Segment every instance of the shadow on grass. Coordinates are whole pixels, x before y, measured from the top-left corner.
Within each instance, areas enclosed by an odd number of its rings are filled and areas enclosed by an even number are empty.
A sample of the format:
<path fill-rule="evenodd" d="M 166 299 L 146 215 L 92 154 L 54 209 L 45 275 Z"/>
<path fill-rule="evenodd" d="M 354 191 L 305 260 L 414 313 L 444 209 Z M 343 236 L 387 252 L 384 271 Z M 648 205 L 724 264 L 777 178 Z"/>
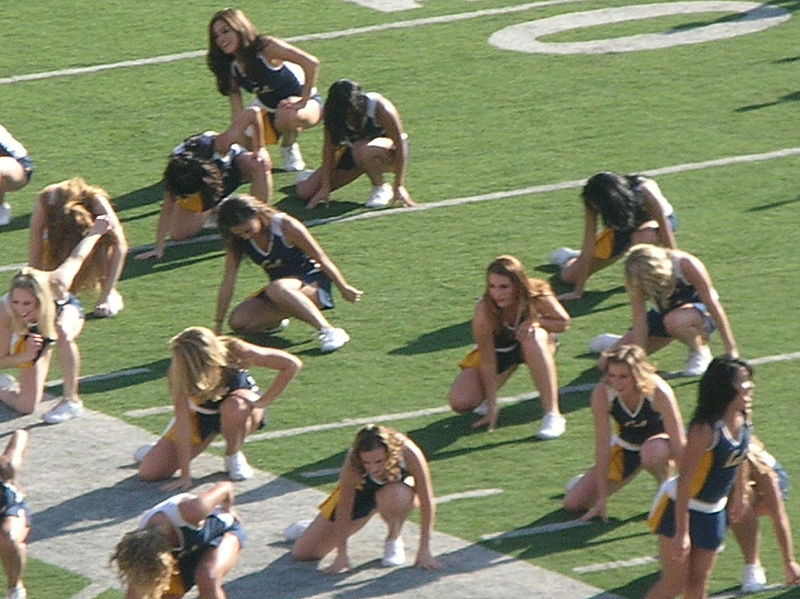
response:
<path fill-rule="evenodd" d="M 800 91 L 796 91 L 784 95 L 777 99 L 772 101 L 761 103 L 742 106 L 734 109 L 734 112 L 740 113 L 776 106 L 788 102 L 795 102 L 800 101 Z"/>
<path fill-rule="evenodd" d="M 800 196 L 790 199 L 770 203 L 752 207 L 747 209 L 746 212 L 758 212 L 772 209 L 781 207 L 785 205 L 796 203 L 800 202 Z"/>
<path fill-rule="evenodd" d="M 428 353 L 446 349 L 450 349 L 469 345 L 472 341 L 471 319 L 463 322 L 449 325 L 421 335 L 406 345 L 389 351 L 388 355 L 411 355 Z"/>
<path fill-rule="evenodd" d="M 334 192 L 328 204 L 322 204 L 311 210 L 306 209 L 306 202 L 295 195 L 294 185 L 282 187 L 278 190 L 288 195 L 275 203 L 275 207 L 287 213 L 304 222 L 309 226 L 314 226 L 314 221 L 321 219 L 331 219 L 335 220 L 340 217 L 348 216 L 356 211 L 364 211 L 364 203 L 336 199 L 336 194 L 341 192 Z"/>
<path fill-rule="evenodd" d="M 622 538 L 631 538 L 651 535 L 644 524 L 648 513 L 639 514 L 627 519 L 609 518 L 608 522 L 594 520 L 586 524 L 579 523 L 563 510 L 557 509 L 515 529 L 507 532 L 507 537 L 501 537 L 481 542 L 482 545 L 503 553 L 516 555 L 518 559 L 532 560 L 557 553 L 592 547 L 598 548 L 605 544 L 617 542 Z M 625 537 L 621 537 L 610 534 L 615 530 L 633 523 L 642 523 L 641 531 Z M 552 531 L 547 532 L 546 527 L 556 525 Z M 525 529 L 541 529 L 531 531 L 530 534 L 525 534 Z M 568 527 L 571 522 L 577 523 L 572 527 Z M 567 525 L 566 529 L 557 525 Z M 512 536 L 516 533 L 521 536 Z"/>
<path fill-rule="evenodd" d="M 159 181 L 142 188 L 117 196 L 113 200 L 116 211 L 120 214 L 120 218 L 123 223 L 150 217 L 154 214 L 158 214 L 163 197 L 164 191 L 163 181 Z M 132 217 L 125 217 L 123 213 L 144 206 L 154 206 L 154 211 Z"/>
<path fill-rule="evenodd" d="M 194 238 L 189 243 L 174 245 L 168 245 L 165 251 L 164 257 L 160 259 L 142 260 L 137 259 L 135 254 L 129 254 L 121 280 L 129 280 L 144 276 L 156 275 L 178 269 L 187 266 L 211 260 L 218 260 L 220 265 L 219 279 L 222 280 L 222 269 L 224 253 L 221 239 L 214 234 L 205 238 Z"/>

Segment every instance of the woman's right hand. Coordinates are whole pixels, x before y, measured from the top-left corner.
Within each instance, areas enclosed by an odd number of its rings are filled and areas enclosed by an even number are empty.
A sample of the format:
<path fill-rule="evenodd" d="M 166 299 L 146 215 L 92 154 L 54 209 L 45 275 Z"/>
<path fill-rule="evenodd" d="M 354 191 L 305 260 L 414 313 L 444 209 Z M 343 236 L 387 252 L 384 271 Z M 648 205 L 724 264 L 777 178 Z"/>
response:
<path fill-rule="evenodd" d="M 347 554 L 342 552 L 338 552 L 336 557 L 333 563 L 323 571 L 327 574 L 335 574 L 347 571 L 351 568 Z"/>
<path fill-rule="evenodd" d="M 608 522 L 607 511 L 607 498 L 603 498 L 597 500 L 593 506 L 582 516 L 579 519 L 580 522 L 587 522 L 596 517 L 600 517 L 603 522 Z"/>
<path fill-rule="evenodd" d="M 193 484 L 191 476 L 181 476 L 180 478 L 171 481 L 163 485 L 161 488 L 164 491 L 170 492 L 179 491 L 186 491 L 192 488 Z"/>
<path fill-rule="evenodd" d="M 162 259 L 164 251 L 162 247 L 162 249 L 155 248 L 142 253 L 135 256 L 137 260 Z"/>
<path fill-rule="evenodd" d="M 471 426 L 474 429 L 487 426 L 488 433 L 494 431 L 497 426 L 498 415 L 497 406 L 495 405 L 489 407 L 486 415 L 474 422 Z"/>
<path fill-rule="evenodd" d="M 582 291 L 575 290 L 557 295 L 557 299 L 561 301 L 571 301 L 580 299 L 583 295 Z"/>
<path fill-rule="evenodd" d="M 23 354 L 26 362 L 34 362 L 40 354 L 44 345 L 44 339 L 40 334 L 34 333 L 27 333 L 25 341 L 25 349 Z"/>
<path fill-rule="evenodd" d="M 308 202 L 306 206 L 307 209 L 312 209 L 321 204 L 328 204 L 330 200 L 330 186 L 322 183 L 317 191 Z"/>

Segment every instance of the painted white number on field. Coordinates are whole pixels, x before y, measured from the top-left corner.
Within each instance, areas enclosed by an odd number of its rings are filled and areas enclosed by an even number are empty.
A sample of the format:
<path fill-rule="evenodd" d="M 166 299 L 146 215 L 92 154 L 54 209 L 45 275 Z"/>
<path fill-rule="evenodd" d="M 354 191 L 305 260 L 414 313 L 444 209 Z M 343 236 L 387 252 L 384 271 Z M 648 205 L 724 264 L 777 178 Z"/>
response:
<path fill-rule="evenodd" d="M 413 0 L 347 0 L 364 7 L 383 12 L 392 12 L 412 9 L 421 7 L 419 3 Z"/>
<path fill-rule="evenodd" d="M 716 2 L 692 1 L 637 5 L 565 14 L 511 26 L 496 32 L 488 39 L 491 44 L 502 49 L 531 53 L 580 54 L 624 52 L 664 48 L 672 46 L 699 43 L 757 32 L 777 25 L 789 19 L 791 15 L 785 9 L 760 3 L 723 1 Z M 570 30 L 614 23 L 680 14 L 707 13 L 712 12 L 741 13 L 742 17 L 680 31 L 635 35 L 624 37 L 583 42 L 541 42 L 538 38 Z"/>

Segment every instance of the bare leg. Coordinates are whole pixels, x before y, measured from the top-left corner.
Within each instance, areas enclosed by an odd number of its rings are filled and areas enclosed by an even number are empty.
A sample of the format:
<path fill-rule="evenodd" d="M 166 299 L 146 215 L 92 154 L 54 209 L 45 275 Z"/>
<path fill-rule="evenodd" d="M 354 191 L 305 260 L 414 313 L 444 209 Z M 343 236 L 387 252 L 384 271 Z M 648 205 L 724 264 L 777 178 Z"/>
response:
<path fill-rule="evenodd" d="M 311 524 L 293 546 L 292 553 L 293 558 L 298 561 L 308 561 L 321 559 L 335 549 L 334 522 L 327 520 L 322 514 L 318 514 Z M 372 515 L 352 521 L 347 537 L 352 536 L 366 524 L 371 516 Z"/>
<path fill-rule="evenodd" d="M 226 533 L 219 546 L 207 550 L 199 561 L 195 574 L 195 581 L 197 585 L 200 599 L 225 599 L 226 595 L 222 587 L 222 581 L 224 577 L 234 566 L 239 556 L 241 548 L 238 538 L 232 533 Z"/>
<path fill-rule="evenodd" d="M 452 384 L 449 395 L 449 402 L 451 407 L 455 412 L 462 413 L 470 412 L 480 405 L 486 398 L 486 393 L 483 387 L 482 381 L 477 368 L 463 368 Z M 495 391 L 499 390 L 508 379 L 517 367 L 513 367 L 498 375 L 495 380 Z"/>

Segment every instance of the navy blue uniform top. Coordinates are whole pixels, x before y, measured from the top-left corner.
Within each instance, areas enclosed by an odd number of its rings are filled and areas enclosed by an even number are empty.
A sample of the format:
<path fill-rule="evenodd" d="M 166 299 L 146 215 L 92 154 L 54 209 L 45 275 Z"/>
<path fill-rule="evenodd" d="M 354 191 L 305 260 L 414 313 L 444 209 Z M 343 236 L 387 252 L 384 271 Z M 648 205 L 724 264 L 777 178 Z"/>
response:
<path fill-rule="evenodd" d="M 235 60 L 231 62 L 231 74 L 239 86 L 249 92 L 254 93 L 263 105 L 273 110 L 277 108 L 280 101 L 291 96 L 302 96 L 303 83 L 286 63 L 277 68 L 271 66 L 263 55 L 257 55 L 256 68 L 256 73 L 245 73 Z"/>
<path fill-rule="evenodd" d="M 640 404 L 635 412 L 629 410 L 613 388 L 608 387 L 607 393 L 609 400 L 611 415 L 618 427 L 618 435 L 620 439 L 632 445 L 640 446 L 651 436 L 665 432 L 661 414 L 654 409 L 652 396 L 642 397 Z"/>

